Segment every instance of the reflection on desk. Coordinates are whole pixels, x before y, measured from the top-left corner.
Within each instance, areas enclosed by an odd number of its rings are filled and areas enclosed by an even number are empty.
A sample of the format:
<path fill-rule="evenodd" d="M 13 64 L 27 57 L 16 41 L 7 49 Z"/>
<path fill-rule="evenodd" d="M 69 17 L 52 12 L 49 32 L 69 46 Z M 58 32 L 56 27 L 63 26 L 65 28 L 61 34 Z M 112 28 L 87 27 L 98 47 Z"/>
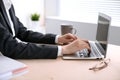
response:
<path fill-rule="evenodd" d="M 107 57 L 111 59 L 111 61 L 110 63 L 106 68 L 96 72 L 89 70 L 89 68 L 93 66 L 100 61 L 98 60 L 62 60 L 62 58 L 58 57 L 60 58 L 54 59 L 41 59 L 25 60 L 18 60 L 28 65 L 29 69 L 29 73 L 26 74 L 22 76 L 18 77 L 17 77 L 11 80 L 120 80 L 120 58 L 119 60 L 120 56 L 120 46 L 110 45 L 108 46 Z"/>

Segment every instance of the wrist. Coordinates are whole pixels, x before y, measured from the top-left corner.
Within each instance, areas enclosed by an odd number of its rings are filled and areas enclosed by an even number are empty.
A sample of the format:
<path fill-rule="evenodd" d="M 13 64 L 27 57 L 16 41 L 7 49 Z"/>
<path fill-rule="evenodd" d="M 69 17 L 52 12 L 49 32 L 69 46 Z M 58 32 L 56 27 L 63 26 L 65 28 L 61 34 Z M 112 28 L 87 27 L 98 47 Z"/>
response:
<path fill-rule="evenodd" d="M 62 45 L 63 44 L 61 38 L 61 36 L 59 36 L 58 39 L 58 44 Z"/>
<path fill-rule="evenodd" d="M 60 35 L 57 35 L 55 39 L 55 43 L 59 44 L 59 39 Z"/>
<path fill-rule="evenodd" d="M 67 54 L 68 53 L 67 48 L 66 46 L 62 46 L 62 50 L 61 54 L 64 55 L 62 54 Z"/>
<path fill-rule="evenodd" d="M 61 45 L 64 43 L 61 43 L 61 36 L 59 35 L 57 35 L 55 39 L 55 43 Z"/>

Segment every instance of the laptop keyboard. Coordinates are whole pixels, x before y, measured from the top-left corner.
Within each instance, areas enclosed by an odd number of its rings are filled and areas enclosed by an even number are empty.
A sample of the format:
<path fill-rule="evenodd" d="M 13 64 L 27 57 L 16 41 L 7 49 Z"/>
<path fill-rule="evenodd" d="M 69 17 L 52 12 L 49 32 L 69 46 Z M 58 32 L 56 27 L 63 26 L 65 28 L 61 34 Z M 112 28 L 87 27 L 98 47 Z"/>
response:
<path fill-rule="evenodd" d="M 88 54 L 88 50 L 86 49 L 82 49 L 84 50 L 79 51 L 79 56 L 82 57 L 88 57 L 89 55 Z"/>
<path fill-rule="evenodd" d="M 90 52 L 89 54 L 87 49 L 84 49 L 78 52 L 80 57 L 100 57 L 102 55 L 100 54 L 99 54 L 98 50 L 94 45 L 93 43 L 90 43 L 91 47 L 91 54 Z"/>
<path fill-rule="evenodd" d="M 89 53 L 93 55 L 92 56 L 97 57 L 101 56 L 97 53 L 99 53 L 97 49 L 95 47 L 91 46 L 91 53 Z"/>

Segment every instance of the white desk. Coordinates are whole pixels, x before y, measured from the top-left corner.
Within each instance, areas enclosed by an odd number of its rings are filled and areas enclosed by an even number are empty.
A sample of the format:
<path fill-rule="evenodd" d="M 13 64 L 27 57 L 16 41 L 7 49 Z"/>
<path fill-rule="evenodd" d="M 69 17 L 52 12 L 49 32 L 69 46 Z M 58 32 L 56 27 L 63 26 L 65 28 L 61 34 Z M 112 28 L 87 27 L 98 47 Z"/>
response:
<path fill-rule="evenodd" d="M 93 66 L 100 61 L 96 60 L 92 61 L 94 60 L 62 60 L 61 58 L 53 59 L 54 60 L 50 59 L 46 59 L 48 60 L 42 59 L 26 60 L 18 60 L 28 65 L 29 67 L 29 72 L 26 74 L 22 76 L 18 77 L 17 77 L 11 80 L 120 80 L 120 46 L 109 45 L 108 47 L 107 58 L 108 56 L 111 60 L 111 61 L 108 67 L 106 67 L 106 68 L 96 72 L 89 70 L 88 69 Z"/>

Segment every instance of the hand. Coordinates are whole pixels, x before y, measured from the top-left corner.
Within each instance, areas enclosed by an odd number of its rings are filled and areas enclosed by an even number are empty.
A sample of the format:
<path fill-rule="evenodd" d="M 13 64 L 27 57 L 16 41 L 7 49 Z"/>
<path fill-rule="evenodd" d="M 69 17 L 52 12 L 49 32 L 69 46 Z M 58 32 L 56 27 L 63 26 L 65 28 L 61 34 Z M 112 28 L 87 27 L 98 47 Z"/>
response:
<path fill-rule="evenodd" d="M 77 40 L 75 40 L 69 44 L 67 45 L 62 46 L 62 54 L 72 54 L 76 52 L 86 48 L 86 50 L 87 48 L 90 53 L 91 50 L 89 44 L 87 40 L 75 39 Z"/>
<path fill-rule="evenodd" d="M 58 43 L 61 44 L 65 44 L 71 42 L 72 42 L 78 38 L 74 35 L 70 33 L 63 35 L 58 37 Z"/>

